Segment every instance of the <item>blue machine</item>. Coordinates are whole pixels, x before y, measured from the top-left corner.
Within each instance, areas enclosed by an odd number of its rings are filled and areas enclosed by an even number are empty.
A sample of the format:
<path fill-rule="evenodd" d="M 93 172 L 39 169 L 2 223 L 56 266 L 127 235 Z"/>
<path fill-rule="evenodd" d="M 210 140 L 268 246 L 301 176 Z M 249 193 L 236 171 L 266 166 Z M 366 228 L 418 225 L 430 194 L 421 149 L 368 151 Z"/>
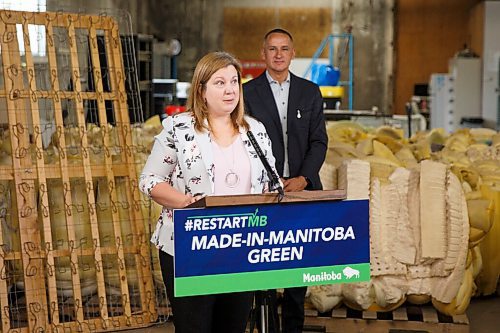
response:
<path fill-rule="evenodd" d="M 306 70 L 303 77 L 307 77 L 311 72 L 311 80 L 321 86 L 346 86 L 348 90 L 348 109 L 352 111 L 353 105 L 353 36 L 349 33 L 343 34 L 331 34 L 324 38 L 312 58 L 311 63 Z M 316 63 L 317 60 L 321 55 L 327 45 L 329 48 L 329 65 L 321 65 Z M 347 81 L 338 81 L 342 70 L 343 61 L 346 54 L 348 54 L 348 62 Z M 340 49 L 335 60 L 335 44 L 336 40 Z"/>

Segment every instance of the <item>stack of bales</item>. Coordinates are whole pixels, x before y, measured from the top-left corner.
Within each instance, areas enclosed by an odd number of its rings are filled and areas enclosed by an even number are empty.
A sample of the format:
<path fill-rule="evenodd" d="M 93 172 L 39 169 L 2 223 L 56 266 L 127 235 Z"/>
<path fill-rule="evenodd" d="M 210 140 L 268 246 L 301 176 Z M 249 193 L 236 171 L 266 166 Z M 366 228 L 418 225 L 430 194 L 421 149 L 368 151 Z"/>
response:
<path fill-rule="evenodd" d="M 439 129 L 418 134 L 409 139 L 404 139 L 400 131 L 384 126 L 374 130 L 368 130 L 353 122 L 337 122 L 329 126 L 329 150 L 321 175 L 325 188 L 345 188 L 350 199 L 370 198 L 371 281 L 366 283 L 310 287 L 310 299 L 319 311 L 326 311 L 342 303 L 356 309 L 390 311 L 406 301 L 421 304 L 431 301 L 440 312 L 451 315 L 464 313 L 472 295 L 487 295 L 495 292 L 500 270 L 500 260 L 496 254 L 500 249 L 500 135 L 495 131 L 487 129 L 463 129 L 449 135 Z"/>

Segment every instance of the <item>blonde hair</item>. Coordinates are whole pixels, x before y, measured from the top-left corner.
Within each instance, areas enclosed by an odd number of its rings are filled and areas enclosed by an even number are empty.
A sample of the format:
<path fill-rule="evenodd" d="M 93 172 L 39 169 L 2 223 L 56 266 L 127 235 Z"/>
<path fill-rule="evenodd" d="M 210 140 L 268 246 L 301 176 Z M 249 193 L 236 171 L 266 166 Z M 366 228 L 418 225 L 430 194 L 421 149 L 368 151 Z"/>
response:
<path fill-rule="evenodd" d="M 226 52 L 211 52 L 200 59 L 195 69 L 187 102 L 187 110 L 193 113 L 195 120 L 194 126 L 197 131 L 209 130 L 208 117 L 208 109 L 205 101 L 203 95 L 207 83 L 214 73 L 223 68 L 233 65 L 238 73 L 239 96 L 239 100 L 235 109 L 230 116 L 235 130 L 238 130 L 240 126 L 249 131 L 249 125 L 244 118 L 244 110 L 243 91 L 241 79 L 241 65 L 235 57 Z"/>

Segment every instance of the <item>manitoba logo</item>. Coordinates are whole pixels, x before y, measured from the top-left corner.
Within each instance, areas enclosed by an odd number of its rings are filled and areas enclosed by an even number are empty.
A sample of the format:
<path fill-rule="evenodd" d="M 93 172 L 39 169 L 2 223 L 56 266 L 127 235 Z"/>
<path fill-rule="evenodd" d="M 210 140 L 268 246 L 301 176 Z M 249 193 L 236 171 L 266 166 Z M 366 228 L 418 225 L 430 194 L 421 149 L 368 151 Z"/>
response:
<path fill-rule="evenodd" d="M 317 274 L 303 273 L 303 282 L 315 282 L 330 281 L 341 280 L 342 277 L 340 272 L 336 273 L 333 271 L 329 272 L 322 272 L 319 274 Z"/>
<path fill-rule="evenodd" d="M 359 278 L 360 274 L 359 270 L 354 269 L 348 266 L 344 268 L 342 272 L 347 279 L 351 279 L 352 277 Z"/>

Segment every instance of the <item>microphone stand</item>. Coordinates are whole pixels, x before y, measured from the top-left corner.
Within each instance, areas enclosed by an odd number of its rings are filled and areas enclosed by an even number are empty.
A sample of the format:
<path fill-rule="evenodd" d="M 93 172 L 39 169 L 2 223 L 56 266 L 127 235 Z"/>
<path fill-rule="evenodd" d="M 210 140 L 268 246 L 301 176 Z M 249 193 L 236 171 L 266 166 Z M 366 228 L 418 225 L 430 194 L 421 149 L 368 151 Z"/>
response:
<path fill-rule="evenodd" d="M 255 305 L 252 310 L 250 320 L 249 331 L 253 333 L 256 326 L 260 324 L 257 328 L 260 333 L 268 333 L 270 328 L 269 325 L 269 318 L 271 318 L 273 324 L 272 329 L 273 327 L 274 332 L 279 332 L 279 326 L 276 315 L 271 295 L 267 290 L 255 291 Z M 258 322 L 259 316 L 258 310 L 260 310 L 260 323 Z"/>
<path fill-rule="evenodd" d="M 281 202 L 284 196 L 284 190 L 280 183 L 278 175 L 273 170 L 261 149 L 252 132 L 248 130 L 247 135 L 263 165 L 270 179 L 270 190 L 277 190 L 279 195 L 278 196 L 278 202 Z"/>
<path fill-rule="evenodd" d="M 271 315 L 275 330 L 279 331 L 278 323 L 276 323 L 275 310 L 271 300 L 271 296 L 267 290 L 255 291 L 255 306 L 260 308 L 260 320 L 261 318 L 260 327 L 260 333 L 269 333 L 269 316 Z M 281 202 L 284 196 L 284 190 L 280 183 L 278 175 L 274 171 L 265 157 L 263 152 L 251 131 L 247 131 L 247 135 L 262 163 L 270 179 L 270 183 L 269 185 L 270 191 L 277 190 L 278 192 L 278 202 Z M 250 325 L 250 332 L 252 332 L 257 319 L 257 314 L 253 312 Z M 256 311 L 258 309 L 256 308 L 252 311 Z"/>

